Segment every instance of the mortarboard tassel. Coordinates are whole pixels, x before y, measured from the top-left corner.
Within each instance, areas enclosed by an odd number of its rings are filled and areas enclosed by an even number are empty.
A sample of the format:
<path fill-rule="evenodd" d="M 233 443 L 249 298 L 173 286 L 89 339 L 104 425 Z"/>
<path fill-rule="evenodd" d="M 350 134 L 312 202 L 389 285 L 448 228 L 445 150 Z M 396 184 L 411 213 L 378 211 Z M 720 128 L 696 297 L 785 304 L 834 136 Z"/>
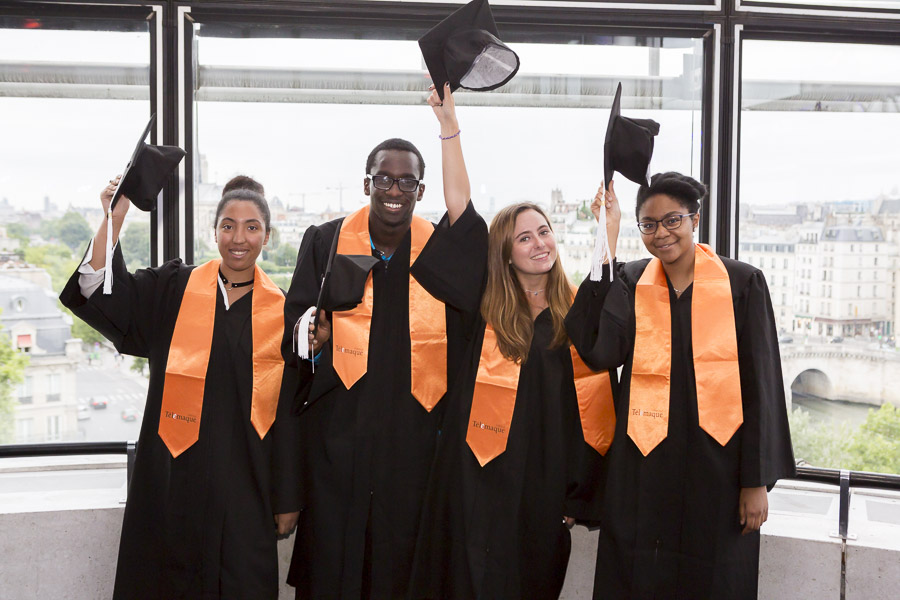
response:
<path fill-rule="evenodd" d="M 602 269 L 605 262 L 610 262 L 610 281 L 614 279 L 612 264 L 613 258 L 611 254 L 607 232 L 607 219 L 605 203 L 605 181 L 601 188 L 601 197 L 604 198 L 601 211 L 598 217 L 597 230 L 591 265 L 590 279 L 598 282 L 602 280 Z"/>
<path fill-rule="evenodd" d="M 293 335 L 295 350 L 297 355 L 312 362 L 312 370 L 315 371 L 315 365 L 309 343 L 309 326 L 317 307 L 312 306 L 304 313 L 295 326 Z"/>

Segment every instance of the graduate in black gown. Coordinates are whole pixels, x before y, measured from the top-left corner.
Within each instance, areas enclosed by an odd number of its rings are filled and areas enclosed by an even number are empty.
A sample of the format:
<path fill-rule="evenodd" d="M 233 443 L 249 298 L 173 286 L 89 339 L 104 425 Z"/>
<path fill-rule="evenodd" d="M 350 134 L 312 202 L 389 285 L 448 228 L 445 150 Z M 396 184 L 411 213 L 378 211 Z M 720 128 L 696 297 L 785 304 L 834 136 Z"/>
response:
<path fill-rule="evenodd" d="M 466 256 L 473 269 L 487 263 L 487 287 L 474 290 L 482 295 L 480 318 L 464 362 L 447 398 L 447 413 L 424 506 L 410 597 L 417 599 L 553 599 L 559 596 L 566 573 L 571 544 L 568 526 L 574 518 L 593 520 L 598 517 L 593 493 L 598 490 L 598 481 L 579 481 L 578 474 L 601 477 L 601 454 L 585 442 L 573 372 L 573 355 L 564 328 L 564 318 L 575 293 L 558 259 L 555 238 L 546 214 L 535 204 L 525 203 L 504 207 L 492 221 L 486 254 Z M 442 141 L 445 197 L 450 217 L 467 201 L 469 182 L 462 156 L 460 138 Z M 442 101 L 434 91 L 428 100 L 441 123 L 442 138 L 459 130 L 449 86 Z M 606 432 L 613 431 L 612 393 L 608 377 L 591 376 L 607 396 L 593 400 L 607 403 Z M 454 242 L 463 248 L 468 241 L 460 236 Z"/>
<path fill-rule="evenodd" d="M 424 191 L 424 162 L 417 148 L 405 140 L 389 139 L 375 147 L 367 159 L 363 190 L 370 204 L 347 217 L 309 228 L 304 236 L 286 304 L 287 317 L 294 323 L 315 304 L 338 229 L 337 254 L 370 255 L 380 259 L 370 272 L 363 301 L 353 310 L 330 313 L 320 310 L 314 347 L 317 355 L 314 374 L 309 361 L 301 360 L 300 369 L 309 391 L 301 415 L 304 445 L 296 453 L 305 466 L 302 487 L 308 492 L 298 528 L 288 581 L 297 588 L 296 598 L 406 598 L 421 506 L 444 409 L 443 397 L 447 382 L 454 379 L 465 345 L 464 337 L 477 311 L 483 268 L 470 258 L 482 254 L 487 244 L 487 227 L 472 205 L 434 225 L 412 214 Z M 425 394 L 416 390 L 422 377 L 437 382 Z M 342 326 L 352 341 L 339 340 Z"/>
<path fill-rule="evenodd" d="M 100 289 L 105 263 L 106 220 L 100 228 L 82 266 L 73 274 L 61 295 L 62 303 L 114 343 L 119 352 L 149 358 L 149 388 L 122 528 L 114 594 L 116 599 L 277 598 L 278 590 L 276 535 L 290 532 L 300 507 L 295 484 L 297 475 L 286 472 L 294 464 L 281 458 L 297 446 L 297 420 L 289 417 L 297 383 L 284 368 L 283 350 L 284 336 L 283 294 L 254 264 L 271 230 L 265 197 L 247 188 L 226 192 L 216 210 L 216 237 L 221 259 L 196 268 L 175 259 L 159 267 L 127 272 L 120 247 L 114 253 L 112 295 L 104 295 Z M 170 363 L 171 356 L 188 363 L 193 355 L 205 381 L 185 384 L 175 375 L 180 365 Z M 116 240 L 130 203 L 123 195 L 113 209 L 112 221 Z M 198 282 L 205 286 L 204 300 L 196 304 L 184 292 Z M 183 444 L 168 426 L 178 426 L 195 418 Z M 104 208 L 108 207 L 116 181 L 101 193 Z M 270 362 L 268 367 L 255 366 L 258 358 Z M 209 281 L 193 275 L 207 272 Z M 212 342 L 192 341 L 203 335 Z M 185 392 L 191 387 L 203 397 Z M 237 187 L 252 187 L 244 180 Z M 200 305 L 206 312 L 193 312 Z"/>
<path fill-rule="evenodd" d="M 642 240 L 654 259 L 615 264 L 614 280 L 606 263 L 601 281 L 584 281 L 565 323 L 570 337 L 587 364 L 596 370 L 625 365 L 616 406 L 617 429 L 608 460 L 594 593 L 596 599 L 756 599 L 761 524 L 767 519 L 767 490 L 779 479 L 795 475 L 788 425 L 780 360 L 771 302 L 763 273 L 750 265 L 717 256 L 707 247 L 693 242 L 704 185 L 678 173 L 657 174 L 638 193 L 636 213 Z M 599 192 L 591 210 L 606 211 L 611 254 L 614 258 L 621 214 L 612 185 L 603 199 Z"/>

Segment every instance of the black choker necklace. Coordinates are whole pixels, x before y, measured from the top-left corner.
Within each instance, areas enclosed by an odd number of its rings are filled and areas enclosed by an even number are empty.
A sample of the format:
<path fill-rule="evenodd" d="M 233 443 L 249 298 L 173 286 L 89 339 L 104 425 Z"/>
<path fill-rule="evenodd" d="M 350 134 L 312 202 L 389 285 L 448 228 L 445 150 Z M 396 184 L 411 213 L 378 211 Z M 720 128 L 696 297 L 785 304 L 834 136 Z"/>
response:
<path fill-rule="evenodd" d="M 246 286 L 251 285 L 255 282 L 253 279 L 243 282 L 229 282 L 229 281 L 220 270 L 219 275 L 224 285 L 229 286 L 229 289 L 232 289 Z"/>

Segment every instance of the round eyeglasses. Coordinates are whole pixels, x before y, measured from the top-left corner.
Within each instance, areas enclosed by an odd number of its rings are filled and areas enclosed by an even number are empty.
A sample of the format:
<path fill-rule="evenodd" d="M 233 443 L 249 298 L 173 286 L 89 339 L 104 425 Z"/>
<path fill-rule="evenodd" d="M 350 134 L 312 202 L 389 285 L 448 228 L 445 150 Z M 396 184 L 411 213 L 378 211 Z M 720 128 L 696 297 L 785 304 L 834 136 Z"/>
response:
<path fill-rule="evenodd" d="M 682 214 L 669 215 L 660 220 L 651 220 L 638 222 L 637 225 L 642 234 L 649 235 L 656 232 L 659 224 L 661 223 L 665 229 L 670 230 L 678 229 L 682 225 L 682 220 L 686 217 L 692 217 L 698 213 L 686 213 Z"/>
<path fill-rule="evenodd" d="M 367 174 L 366 178 L 370 180 L 375 188 L 386 191 L 391 189 L 395 182 L 396 182 L 400 191 L 407 192 L 413 192 L 417 190 L 421 180 L 413 178 L 404 177 L 398 178 L 394 178 L 384 175 L 373 175 Z"/>

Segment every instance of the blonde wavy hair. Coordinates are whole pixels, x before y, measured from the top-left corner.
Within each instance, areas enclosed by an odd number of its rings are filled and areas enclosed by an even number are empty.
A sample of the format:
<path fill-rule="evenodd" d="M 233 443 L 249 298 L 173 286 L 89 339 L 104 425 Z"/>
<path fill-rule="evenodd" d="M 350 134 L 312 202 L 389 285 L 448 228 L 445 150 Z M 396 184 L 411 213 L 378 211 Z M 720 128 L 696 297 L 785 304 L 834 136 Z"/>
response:
<path fill-rule="evenodd" d="M 490 226 L 487 270 L 488 278 L 481 306 L 481 313 L 486 322 L 494 329 L 500 351 L 505 358 L 522 364 L 527 360 L 533 337 L 533 321 L 527 299 L 513 267 L 510 263 L 515 225 L 518 215 L 528 210 L 536 211 L 553 231 L 546 213 L 534 203 L 520 203 L 503 208 L 494 218 Z M 545 294 L 551 314 L 554 333 L 550 348 L 560 347 L 568 341 L 563 321 L 573 301 L 572 287 L 558 257 L 549 271 Z"/>

